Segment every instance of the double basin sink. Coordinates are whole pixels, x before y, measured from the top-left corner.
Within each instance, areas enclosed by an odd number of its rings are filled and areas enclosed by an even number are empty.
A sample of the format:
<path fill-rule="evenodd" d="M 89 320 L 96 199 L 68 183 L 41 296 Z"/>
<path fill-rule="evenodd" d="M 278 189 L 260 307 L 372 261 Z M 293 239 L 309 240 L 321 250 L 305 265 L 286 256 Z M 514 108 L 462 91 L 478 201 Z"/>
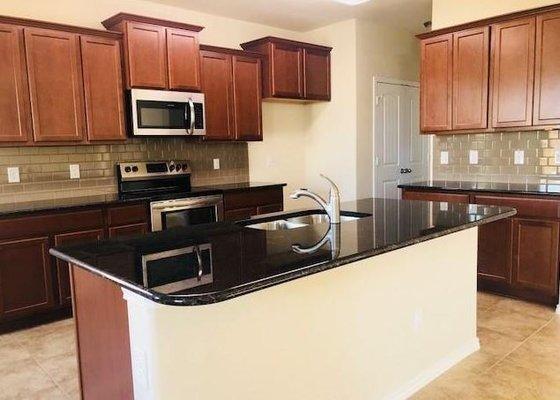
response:
<path fill-rule="evenodd" d="M 312 213 L 314 214 L 287 216 L 282 217 L 284 218 L 262 222 L 258 222 L 251 224 L 243 224 L 245 227 L 263 230 L 283 230 L 294 229 L 317 224 L 329 223 L 329 216 L 323 213 Z M 369 214 L 356 213 L 350 212 L 341 212 L 340 218 L 341 222 L 353 221 L 370 216 Z"/>

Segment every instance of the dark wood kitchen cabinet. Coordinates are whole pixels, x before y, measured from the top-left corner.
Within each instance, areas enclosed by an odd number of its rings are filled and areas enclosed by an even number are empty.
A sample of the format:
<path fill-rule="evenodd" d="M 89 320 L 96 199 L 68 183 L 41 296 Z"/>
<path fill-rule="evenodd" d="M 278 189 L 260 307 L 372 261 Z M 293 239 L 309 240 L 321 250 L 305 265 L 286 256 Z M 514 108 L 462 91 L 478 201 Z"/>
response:
<path fill-rule="evenodd" d="M 101 23 L 108 29 L 115 30 L 124 33 L 125 59 L 125 72 L 127 88 L 143 88 L 199 91 L 201 83 L 200 74 L 198 33 L 203 27 L 176 22 L 124 13 L 119 13 Z"/>
<path fill-rule="evenodd" d="M 447 34 L 424 40 L 421 42 L 420 115 L 421 130 L 431 132 L 443 131 L 450 130 L 452 126 L 452 89 L 453 75 L 452 71 L 453 59 L 453 34 Z"/>
<path fill-rule="evenodd" d="M 241 44 L 242 49 L 256 52 L 264 55 L 263 64 L 263 77 L 262 81 L 263 97 L 268 98 L 279 98 L 309 100 L 330 100 L 330 57 L 331 47 L 323 46 L 295 41 L 274 37 L 266 37 Z"/>
<path fill-rule="evenodd" d="M 34 28 L 24 28 L 27 63 L 27 73 L 29 81 L 34 138 L 36 142 L 79 142 L 83 140 L 85 123 L 83 86 L 79 44 L 79 35 L 66 32 Z"/>
<path fill-rule="evenodd" d="M 54 301 L 52 282 L 51 259 L 48 253 L 49 247 L 49 237 L 35 237 L 31 238 L 0 242 L 0 321 L 35 314 L 53 307 Z"/>
<path fill-rule="evenodd" d="M 498 193 L 485 193 L 473 192 L 453 193 L 453 191 L 412 189 L 404 188 L 403 199 L 431 201 L 445 201 L 511 207 L 517 210 L 517 216 L 480 226 L 478 244 L 478 283 L 479 289 L 555 306 L 558 302 L 558 285 L 560 277 L 559 265 L 560 229 L 560 200 L 549 197 L 530 195 L 514 195 Z"/>
<path fill-rule="evenodd" d="M 237 50 L 202 45 L 200 54 L 202 81 L 202 90 L 205 94 L 206 114 L 206 140 L 238 140 L 242 141 L 257 140 L 262 140 L 261 83 L 261 61 L 259 55 Z"/>
<path fill-rule="evenodd" d="M 277 186 L 265 187 L 231 191 L 224 192 L 224 219 L 227 221 L 236 221 L 250 218 L 252 216 L 275 212 L 279 212 L 283 210 L 283 184 Z"/>
<path fill-rule="evenodd" d="M 560 10 L 536 16 L 536 42 L 534 104 L 533 109 L 533 125 L 543 125 L 560 124 Z"/>
<path fill-rule="evenodd" d="M 126 140 L 124 98 L 122 79 L 121 52 L 120 41 L 116 40 L 91 36 L 80 36 L 85 100 L 87 136 L 89 141 Z"/>
<path fill-rule="evenodd" d="M 69 270 L 69 266 L 67 263 L 57 259 L 56 262 L 56 284 L 58 292 L 58 298 L 61 305 L 71 305 L 71 290 Z M 59 234 L 54 236 L 54 242 L 55 246 L 74 244 L 99 240 L 104 237 L 104 233 L 103 229 L 96 229 L 87 231 Z"/>
<path fill-rule="evenodd" d="M 488 125 L 488 87 L 490 27 L 481 27 L 454 33 L 453 38 L 453 89 L 452 130 L 473 129 L 485 129 Z"/>
<path fill-rule="evenodd" d="M 492 82 L 492 126 L 497 128 L 506 127 L 528 126 L 532 125 L 534 64 L 535 60 L 535 18 L 531 17 L 492 25 L 492 52 L 493 66 L 491 78 Z"/>
<path fill-rule="evenodd" d="M 7 142 L 23 144 L 28 142 L 31 137 L 31 117 L 29 101 L 29 93 L 25 68 L 25 52 L 23 34 L 23 29 L 20 27 L 0 23 L 0 54 L 2 54 L 2 58 L 0 62 L 0 91 L 2 98 L 0 105 L 0 142 Z"/>

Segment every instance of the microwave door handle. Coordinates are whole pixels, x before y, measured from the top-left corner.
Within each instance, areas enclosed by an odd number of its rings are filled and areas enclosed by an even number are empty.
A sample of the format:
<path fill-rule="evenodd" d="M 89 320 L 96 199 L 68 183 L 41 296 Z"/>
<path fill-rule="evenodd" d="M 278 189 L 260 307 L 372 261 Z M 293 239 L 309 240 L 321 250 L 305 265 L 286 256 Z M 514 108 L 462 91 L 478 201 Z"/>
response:
<path fill-rule="evenodd" d="M 188 101 L 190 112 L 190 126 L 187 132 L 188 132 L 189 135 L 193 135 L 194 133 L 195 125 L 196 113 L 195 115 L 194 104 L 192 98 L 189 98 Z"/>

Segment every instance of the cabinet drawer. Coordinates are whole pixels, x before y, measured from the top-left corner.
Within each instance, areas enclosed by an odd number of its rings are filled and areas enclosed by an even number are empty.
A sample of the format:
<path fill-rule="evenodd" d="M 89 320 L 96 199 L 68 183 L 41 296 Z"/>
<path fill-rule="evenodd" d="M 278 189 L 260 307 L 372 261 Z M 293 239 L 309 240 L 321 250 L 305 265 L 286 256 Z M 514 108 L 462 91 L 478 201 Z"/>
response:
<path fill-rule="evenodd" d="M 143 223 L 147 222 L 148 218 L 148 212 L 147 205 L 143 203 L 139 204 L 129 205 L 110 207 L 107 211 L 107 217 L 108 225 L 113 226 L 128 225 L 136 223 Z"/>
<path fill-rule="evenodd" d="M 250 218 L 250 217 L 258 214 L 258 211 L 256 207 L 249 207 L 245 208 L 235 209 L 229 210 L 224 212 L 224 219 L 227 221 L 238 221 Z"/>
<path fill-rule="evenodd" d="M 536 217 L 553 218 L 560 218 L 560 201 L 556 200 L 538 199 L 527 197 L 492 196 L 487 196 L 475 195 L 475 204 L 503 206 L 511 207 L 517 209 L 517 215 L 520 216 Z"/>
<path fill-rule="evenodd" d="M 135 224 L 113 227 L 109 228 L 109 237 L 111 238 L 128 236 L 145 234 L 149 232 L 149 227 L 147 223 L 139 223 Z"/>
<path fill-rule="evenodd" d="M 0 240 L 9 240 L 24 237 L 29 237 L 74 231 L 82 231 L 99 228 L 103 226 L 103 211 L 100 209 L 91 209 L 93 210 L 75 211 L 61 213 L 34 215 L 27 216 L 11 219 L 0 220 Z"/>
<path fill-rule="evenodd" d="M 279 204 L 283 203 L 283 191 L 282 187 L 273 187 L 269 188 L 265 188 L 243 191 L 228 192 L 224 193 L 224 207 L 226 211 L 228 210 L 259 206 L 271 204 Z"/>
<path fill-rule="evenodd" d="M 444 193 L 438 192 L 423 192 L 409 191 L 407 190 L 403 192 L 402 198 L 405 200 L 419 200 L 424 201 L 447 202 L 463 203 L 468 204 L 469 202 L 469 195 L 467 194 Z"/>

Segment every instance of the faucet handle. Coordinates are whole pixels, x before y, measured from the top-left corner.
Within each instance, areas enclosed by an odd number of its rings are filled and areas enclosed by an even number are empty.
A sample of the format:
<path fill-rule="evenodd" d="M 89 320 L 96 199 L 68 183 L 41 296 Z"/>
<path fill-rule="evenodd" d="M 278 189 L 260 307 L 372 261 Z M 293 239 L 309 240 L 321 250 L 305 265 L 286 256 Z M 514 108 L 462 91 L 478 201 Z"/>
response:
<path fill-rule="evenodd" d="M 331 186 L 331 190 L 335 193 L 337 194 L 340 192 L 338 187 L 334 182 L 334 181 L 330 179 L 330 178 L 323 174 L 320 174 L 320 176 L 324 179 L 328 181 Z"/>

